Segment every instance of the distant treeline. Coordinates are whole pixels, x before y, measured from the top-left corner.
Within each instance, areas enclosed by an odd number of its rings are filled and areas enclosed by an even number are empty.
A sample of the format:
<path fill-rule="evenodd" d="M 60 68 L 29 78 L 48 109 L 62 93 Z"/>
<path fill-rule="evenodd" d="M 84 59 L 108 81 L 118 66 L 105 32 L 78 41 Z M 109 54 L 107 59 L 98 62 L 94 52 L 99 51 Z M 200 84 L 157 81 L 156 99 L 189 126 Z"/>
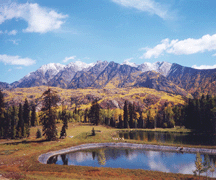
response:
<path fill-rule="evenodd" d="M 150 108 L 146 110 L 142 110 L 141 107 L 126 100 L 123 109 L 110 109 L 108 106 L 107 109 L 101 109 L 97 100 L 93 101 L 89 109 L 81 110 L 79 108 L 75 107 L 73 111 L 68 111 L 66 106 L 58 107 L 54 115 L 55 122 L 52 123 L 58 123 L 63 122 L 64 126 L 62 127 L 61 136 L 66 136 L 67 121 L 74 122 L 91 123 L 95 125 L 102 124 L 113 127 L 118 128 L 172 128 L 176 126 L 184 126 L 198 132 L 204 132 L 215 133 L 216 125 L 216 99 L 208 95 L 200 97 L 202 98 L 188 99 L 185 105 L 175 105 L 171 103 L 165 102 L 164 105 L 156 109 Z M 34 103 L 29 103 L 26 98 L 24 102 L 20 102 L 19 106 L 13 105 L 6 109 L 3 94 L 0 90 L 0 138 L 7 138 L 11 139 L 28 137 L 30 134 L 30 126 L 44 125 L 46 119 L 44 115 L 43 108 L 41 112 L 36 112 L 36 107 Z M 49 116 L 49 112 L 48 114 L 45 116 Z"/>
<path fill-rule="evenodd" d="M 208 95 L 202 95 L 201 98 L 188 99 L 185 105 L 175 105 L 166 102 L 163 106 L 156 110 L 155 109 L 151 109 L 143 111 L 133 103 L 125 101 L 123 111 L 123 113 L 118 115 L 114 114 L 110 116 L 104 116 L 104 115 L 99 108 L 97 101 L 93 102 L 89 112 L 89 121 L 94 124 L 99 124 L 99 123 L 118 128 L 172 128 L 175 126 L 184 126 L 189 129 L 191 129 L 197 132 L 203 132 L 216 133 L 216 98 Z M 99 112 L 100 116 L 94 116 L 95 112 Z"/>

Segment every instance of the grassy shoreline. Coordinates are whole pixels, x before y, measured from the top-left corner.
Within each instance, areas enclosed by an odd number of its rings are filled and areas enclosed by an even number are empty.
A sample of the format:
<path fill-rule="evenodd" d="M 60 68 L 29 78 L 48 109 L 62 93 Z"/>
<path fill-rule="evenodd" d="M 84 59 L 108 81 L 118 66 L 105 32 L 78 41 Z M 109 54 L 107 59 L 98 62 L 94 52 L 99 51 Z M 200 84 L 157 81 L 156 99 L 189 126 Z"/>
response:
<path fill-rule="evenodd" d="M 166 173 L 154 171 L 139 170 L 135 170 L 116 168 L 117 169 L 109 168 L 99 168 L 76 166 L 68 166 L 48 165 L 40 164 L 37 159 L 39 155 L 50 151 L 54 151 L 78 145 L 89 143 L 123 142 L 134 143 L 150 144 L 165 145 L 174 145 L 172 144 L 148 143 L 140 141 L 132 140 L 113 140 L 112 137 L 115 137 L 119 129 L 101 126 L 95 126 L 73 123 L 69 123 L 69 127 L 67 131 L 68 136 L 64 139 L 60 139 L 57 141 L 45 141 L 43 138 L 35 140 L 35 136 L 37 128 L 41 128 L 40 126 L 31 128 L 31 135 L 28 139 L 18 140 L 0 140 L 0 173 L 4 177 L 18 179 L 30 179 L 28 180 L 37 179 L 88 179 L 197 179 L 199 178 L 192 175 L 184 175 L 180 174 Z M 93 126 L 95 130 L 101 131 L 96 133 L 96 136 L 88 136 L 91 132 Z M 58 132 L 60 132 L 61 124 L 57 124 Z M 215 146 L 208 146 L 208 148 L 215 148 Z M 198 147 L 206 147 L 206 146 L 195 146 Z M 175 143 L 174 146 L 178 146 Z M 203 176 L 201 179 L 205 179 Z"/>

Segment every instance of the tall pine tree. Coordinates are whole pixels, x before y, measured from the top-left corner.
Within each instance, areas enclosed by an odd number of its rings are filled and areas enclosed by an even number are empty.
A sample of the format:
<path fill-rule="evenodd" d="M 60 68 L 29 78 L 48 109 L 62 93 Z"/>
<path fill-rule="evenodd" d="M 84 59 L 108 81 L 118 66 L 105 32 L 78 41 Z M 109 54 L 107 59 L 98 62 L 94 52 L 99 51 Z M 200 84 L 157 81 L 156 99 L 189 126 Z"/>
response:
<path fill-rule="evenodd" d="M 4 116 L 5 117 L 4 126 L 4 134 L 3 138 L 5 139 L 10 138 L 11 126 L 11 114 L 9 113 L 11 113 L 10 109 L 11 109 L 10 107 L 8 111 L 7 109 Z"/>
<path fill-rule="evenodd" d="M 91 123 L 96 124 L 94 125 L 98 125 L 100 122 L 100 116 L 99 118 L 100 112 L 100 107 L 98 103 L 97 99 L 93 101 L 92 104 L 91 109 L 90 107 L 89 117 L 91 121 Z"/>
<path fill-rule="evenodd" d="M 57 103 L 59 99 L 58 98 L 56 92 L 51 90 L 52 89 L 48 89 L 48 90 L 44 92 L 42 96 L 43 100 L 43 106 L 41 110 L 41 112 L 40 119 L 43 126 L 43 135 L 45 135 L 46 139 L 49 140 L 56 140 L 57 136 L 56 121 L 56 113 Z"/>
<path fill-rule="evenodd" d="M 129 124 L 130 128 L 131 128 L 135 127 L 133 125 L 133 107 L 132 103 L 129 102 L 128 108 L 129 118 Z"/>
<path fill-rule="evenodd" d="M 32 104 L 31 117 L 31 126 L 35 126 L 36 124 L 37 119 L 36 116 L 36 108 L 34 103 Z"/>
<path fill-rule="evenodd" d="M 24 129 L 25 133 L 24 131 L 25 136 L 29 137 L 30 133 L 30 107 L 27 99 L 25 99 L 25 102 L 23 106 L 23 114 L 24 124 L 24 128 L 25 130 Z"/>
<path fill-rule="evenodd" d="M 124 124 L 124 128 L 129 128 L 128 119 L 128 107 L 126 99 L 124 105 L 123 109 L 124 113 L 123 114 Z"/>
<path fill-rule="evenodd" d="M 19 105 L 18 119 L 18 123 L 16 129 L 16 136 L 17 138 L 21 138 L 26 136 L 24 129 L 24 125 L 23 112 L 23 107 L 21 103 Z"/>
<path fill-rule="evenodd" d="M 68 121 L 69 117 L 67 113 L 65 106 L 62 111 L 61 118 L 61 119 L 63 123 L 62 129 L 60 134 L 60 138 L 64 137 L 62 136 L 66 137 L 67 136 L 66 131 L 66 130 L 68 127 Z"/>
<path fill-rule="evenodd" d="M 16 128 L 18 120 L 18 118 L 17 111 L 15 106 L 14 104 L 10 110 L 10 114 L 11 124 L 10 133 L 10 137 L 11 139 L 15 139 L 16 135 Z"/>
<path fill-rule="evenodd" d="M 6 128 L 5 125 L 5 107 L 3 94 L 1 90 L 0 91 L 0 138 L 4 137 L 5 129 Z"/>

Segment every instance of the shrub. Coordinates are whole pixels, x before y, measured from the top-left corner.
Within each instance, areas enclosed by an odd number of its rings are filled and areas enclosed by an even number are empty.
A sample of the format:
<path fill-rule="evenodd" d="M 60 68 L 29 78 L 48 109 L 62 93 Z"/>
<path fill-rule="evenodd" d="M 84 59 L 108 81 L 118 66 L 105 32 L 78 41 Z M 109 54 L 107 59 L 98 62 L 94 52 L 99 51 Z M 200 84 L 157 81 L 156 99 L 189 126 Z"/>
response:
<path fill-rule="evenodd" d="M 36 133 L 36 138 L 41 138 L 42 136 L 41 130 L 39 128 Z"/>
<path fill-rule="evenodd" d="M 169 122 L 169 128 L 174 128 L 175 126 L 175 122 L 172 118 Z"/>
<path fill-rule="evenodd" d="M 167 123 L 163 123 L 163 128 L 167 128 L 168 127 Z"/>
<path fill-rule="evenodd" d="M 93 127 L 92 130 L 92 136 L 95 136 L 95 131 Z"/>

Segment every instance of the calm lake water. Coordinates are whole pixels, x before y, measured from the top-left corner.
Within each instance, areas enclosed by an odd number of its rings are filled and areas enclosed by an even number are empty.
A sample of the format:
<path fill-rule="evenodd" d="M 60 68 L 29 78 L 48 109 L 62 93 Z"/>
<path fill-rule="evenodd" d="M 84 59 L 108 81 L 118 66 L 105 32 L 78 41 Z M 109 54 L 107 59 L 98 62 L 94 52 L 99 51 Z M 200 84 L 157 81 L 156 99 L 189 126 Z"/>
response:
<path fill-rule="evenodd" d="M 195 169 L 196 154 L 167 152 L 155 151 L 149 151 L 141 149 L 112 148 L 100 148 L 98 149 L 92 149 L 73 152 L 67 154 L 61 155 L 57 155 L 52 157 L 48 160 L 48 164 L 71 165 L 89 166 L 96 167 L 105 167 L 118 168 L 139 169 L 152 170 L 157 171 L 177 173 L 186 174 L 192 174 Z M 216 156 L 208 155 L 209 161 L 213 166 L 216 159 Z M 208 176 L 212 177 L 212 174 L 209 170 Z M 204 155 L 200 155 L 203 159 L 204 162 Z M 216 177 L 216 173 L 214 172 L 213 176 Z M 201 174 L 206 176 L 206 173 Z"/>
<path fill-rule="evenodd" d="M 216 135 L 207 134 L 203 134 L 185 133 L 186 134 L 180 133 L 168 133 L 160 132 L 142 131 L 136 130 L 138 131 L 121 131 L 119 132 L 119 136 L 120 138 L 129 139 L 139 140 L 149 142 L 160 142 L 165 143 L 180 144 L 185 145 L 183 144 L 196 145 L 206 145 L 215 146 L 216 144 Z"/>

